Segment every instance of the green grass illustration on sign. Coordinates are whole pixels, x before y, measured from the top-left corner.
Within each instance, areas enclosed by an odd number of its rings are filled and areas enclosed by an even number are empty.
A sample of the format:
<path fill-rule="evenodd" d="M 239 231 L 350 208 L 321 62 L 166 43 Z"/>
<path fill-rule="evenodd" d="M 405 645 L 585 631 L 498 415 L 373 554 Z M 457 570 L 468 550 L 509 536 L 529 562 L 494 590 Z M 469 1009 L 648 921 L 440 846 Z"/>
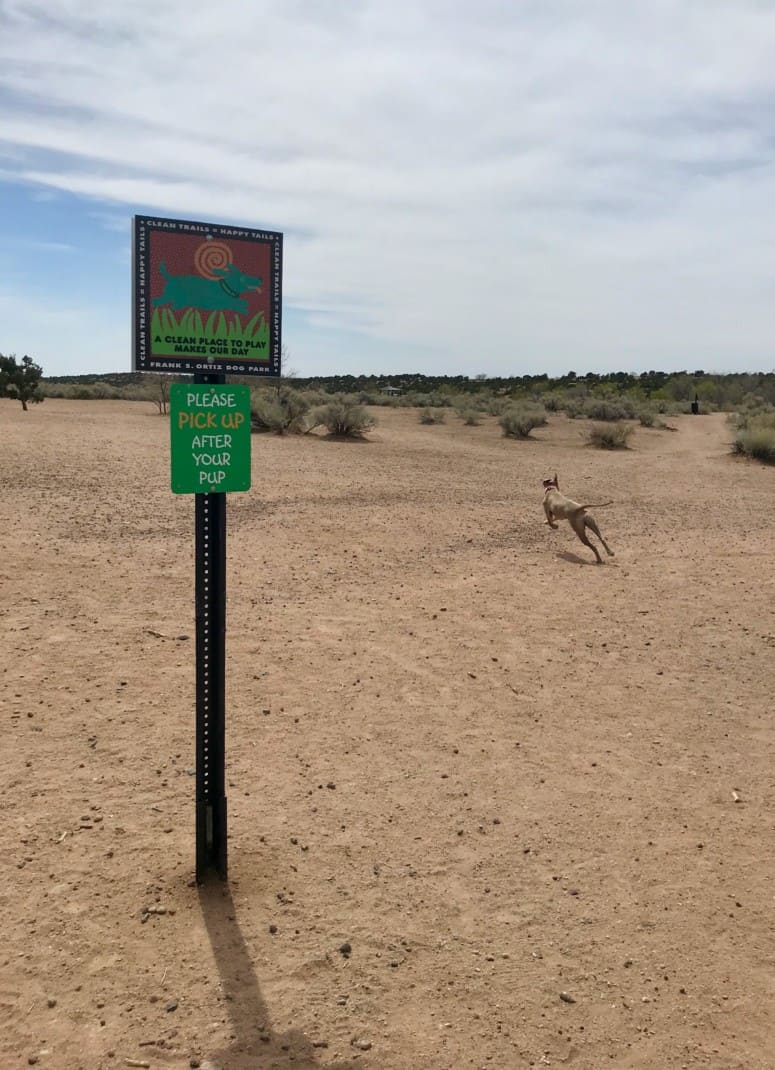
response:
<path fill-rule="evenodd" d="M 179 315 L 169 308 L 154 308 L 151 320 L 152 354 L 169 356 L 196 354 L 262 361 L 269 361 L 269 326 L 262 312 L 258 312 L 245 323 L 239 314 L 233 313 L 228 319 L 223 311 L 213 311 L 204 321 L 198 309 L 188 308 Z"/>

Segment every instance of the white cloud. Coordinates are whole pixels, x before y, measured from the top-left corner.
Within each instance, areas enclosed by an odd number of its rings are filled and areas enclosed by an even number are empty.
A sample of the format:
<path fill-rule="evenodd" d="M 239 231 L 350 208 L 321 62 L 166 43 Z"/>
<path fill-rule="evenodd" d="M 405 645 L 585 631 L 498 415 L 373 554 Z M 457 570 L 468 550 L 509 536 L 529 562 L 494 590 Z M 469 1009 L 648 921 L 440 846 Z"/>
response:
<path fill-rule="evenodd" d="M 657 366 L 771 366 L 775 333 L 772 205 L 775 186 L 773 107 L 775 96 L 775 6 L 747 0 L 658 0 L 638 5 L 612 0 L 486 0 L 475 5 L 457 0 L 245 3 L 229 0 L 210 6 L 116 0 L 95 12 L 78 0 L 57 0 L 45 6 L 7 0 L 0 10 L 0 90 L 11 103 L 0 116 L 0 149 L 8 169 L 43 191 L 70 191 L 92 198 L 109 219 L 125 204 L 188 217 L 225 218 L 287 230 L 285 298 L 320 324 L 425 349 L 428 368 L 497 372 Z"/>

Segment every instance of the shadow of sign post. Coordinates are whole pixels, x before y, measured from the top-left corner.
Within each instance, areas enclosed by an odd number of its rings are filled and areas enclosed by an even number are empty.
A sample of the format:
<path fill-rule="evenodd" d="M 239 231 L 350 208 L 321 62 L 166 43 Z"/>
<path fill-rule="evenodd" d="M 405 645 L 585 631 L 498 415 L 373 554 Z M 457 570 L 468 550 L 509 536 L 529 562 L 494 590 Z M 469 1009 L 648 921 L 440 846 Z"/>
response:
<path fill-rule="evenodd" d="M 316 1057 L 316 1043 L 323 1047 L 329 1046 L 324 1038 L 310 1040 L 299 1029 L 277 1034 L 272 1028 L 268 1009 L 261 992 L 249 949 L 238 923 L 233 900 L 228 885 L 208 882 L 199 887 L 199 897 L 204 920 L 219 975 L 234 1038 L 228 1048 L 208 1054 L 207 1061 L 214 1070 L 318 1070 L 322 1065 Z M 334 1063 L 325 1062 L 326 1070 L 354 1070 L 352 1063 L 338 1061 Z"/>

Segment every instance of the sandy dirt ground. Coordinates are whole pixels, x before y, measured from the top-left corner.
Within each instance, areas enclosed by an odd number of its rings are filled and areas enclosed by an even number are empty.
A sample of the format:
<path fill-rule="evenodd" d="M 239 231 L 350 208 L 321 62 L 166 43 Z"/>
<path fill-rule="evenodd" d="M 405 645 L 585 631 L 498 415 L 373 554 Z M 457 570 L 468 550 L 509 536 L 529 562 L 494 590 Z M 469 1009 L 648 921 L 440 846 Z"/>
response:
<path fill-rule="evenodd" d="M 194 885 L 194 695 L 193 498 L 170 493 L 168 427 L 148 403 L 48 401 L 26 413 L 10 402 L 0 405 L 2 493 L 0 497 L 2 881 L 0 885 L 0 1067 L 81 1070 L 124 1068 L 443 1070 L 534 1067 L 762 1070 L 775 1068 L 775 795 L 772 712 L 775 677 L 775 471 L 731 457 L 725 417 L 675 418 L 676 433 L 638 429 L 628 452 L 604 453 L 582 446 L 583 425 L 557 416 L 528 443 L 502 439 L 497 424 L 421 426 L 415 411 L 383 410 L 368 443 L 254 436 L 252 490 L 228 498 L 227 766 L 230 884 Z M 543 525 L 541 478 L 557 470 L 562 488 L 579 500 L 615 500 L 596 516 L 616 555 L 600 568 L 566 525 L 554 533 Z"/>

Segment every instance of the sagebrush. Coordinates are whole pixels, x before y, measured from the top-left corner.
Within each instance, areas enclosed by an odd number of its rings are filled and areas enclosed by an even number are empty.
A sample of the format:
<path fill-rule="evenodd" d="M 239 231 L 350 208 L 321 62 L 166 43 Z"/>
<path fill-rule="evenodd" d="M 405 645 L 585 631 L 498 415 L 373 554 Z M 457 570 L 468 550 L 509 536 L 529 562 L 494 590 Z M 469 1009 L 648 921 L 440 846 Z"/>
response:
<path fill-rule="evenodd" d="M 311 417 L 311 423 L 315 426 L 324 425 L 331 436 L 350 438 L 360 438 L 376 426 L 376 420 L 360 403 L 353 399 L 344 398 L 327 404 L 315 409 Z"/>
<path fill-rule="evenodd" d="M 269 431 L 280 434 L 289 433 L 304 433 L 307 429 L 306 415 L 310 409 L 310 403 L 302 393 L 287 389 L 281 389 L 274 393 L 254 392 L 251 397 L 251 419 L 252 429 L 256 431 Z"/>
<path fill-rule="evenodd" d="M 757 415 L 744 415 L 738 419 L 738 430 L 732 446 L 733 452 L 759 461 L 766 464 L 775 464 L 775 412 L 764 412 Z"/>
<path fill-rule="evenodd" d="M 594 425 L 587 430 L 586 436 L 589 444 L 597 448 L 611 450 L 629 448 L 629 441 L 633 433 L 634 429 L 631 425 L 615 423 L 601 425 L 599 424 Z"/>
<path fill-rule="evenodd" d="M 505 436 L 524 439 L 528 437 L 533 429 L 547 424 L 547 417 L 544 409 L 522 408 L 515 407 L 507 410 L 500 416 L 499 423 Z"/>

